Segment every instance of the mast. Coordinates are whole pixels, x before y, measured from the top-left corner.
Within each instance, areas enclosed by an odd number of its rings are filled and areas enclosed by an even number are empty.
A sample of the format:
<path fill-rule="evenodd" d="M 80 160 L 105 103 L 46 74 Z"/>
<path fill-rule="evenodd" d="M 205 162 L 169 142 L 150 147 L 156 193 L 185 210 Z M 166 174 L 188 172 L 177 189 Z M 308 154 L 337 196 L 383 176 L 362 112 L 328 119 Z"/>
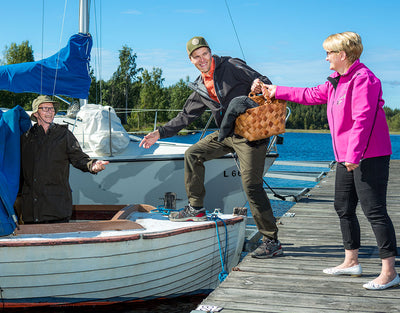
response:
<path fill-rule="evenodd" d="M 79 33 L 89 34 L 89 4 L 90 0 L 79 0 Z"/>
<path fill-rule="evenodd" d="M 89 14 L 90 0 L 79 0 L 79 33 L 89 34 Z M 80 99 L 80 106 L 82 106 L 88 103 L 88 99 Z"/>

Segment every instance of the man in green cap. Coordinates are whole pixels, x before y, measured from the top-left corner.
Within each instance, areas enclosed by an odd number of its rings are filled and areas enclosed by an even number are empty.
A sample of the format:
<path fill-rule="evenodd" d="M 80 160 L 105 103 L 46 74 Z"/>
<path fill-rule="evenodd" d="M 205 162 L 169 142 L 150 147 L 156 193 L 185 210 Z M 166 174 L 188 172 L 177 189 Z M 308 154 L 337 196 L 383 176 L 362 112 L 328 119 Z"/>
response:
<path fill-rule="evenodd" d="M 22 188 L 18 202 L 19 215 L 23 223 L 27 224 L 36 223 L 47 223 L 68 222 L 72 213 L 72 196 L 69 184 L 69 164 L 83 171 L 95 174 L 104 169 L 108 161 L 94 160 L 84 153 L 74 135 L 64 126 L 53 123 L 54 117 L 58 109 L 58 103 L 48 96 L 42 95 L 33 100 L 31 120 L 37 123 L 21 136 L 21 184 Z"/>
<path fill-rule="evenodd" d="M 237 154 L 240 164 L 242 182 L 252 214 L 259 231 L 263 236 L 263 243 L 251 255 L 257 258 L 269 258 L 283 254 L 282 248 L 277 236 L 278 230 L 269 200 L 263 186 L 263 177 L 265 158 L 267 150 L 267 140 L 249 142 L 245 139 L 232 133 L 219 140 L 220 129 L 186 149 L 185 155 L 185 183 L 189 204 L 182 211 L 170 213 L 170 221 L 206 221 L 206 214 L 203 205 L 205 194 L 204 180 L 205 172 L 204 162 L 220 157 L 230 152 Z M 200 71 L 200 75 L 195 82 L 188 86 L 194 91 L 188 98 L 182 110 L 178 115 L 163 126 L 145 136 L 140 144 L 145 148 L 151 147 L 158 139 L 174 136 L 182 129 L 201 116 L 206 109 L 211 109 L 217 126 L 221 127 L 223 119 L 229 107 L 245 104 L 252 101 L 246 96 L 251 92 L 261 93 L 260 81 L 270 85 L 270 80 L 250 67 L 242 60 L 235 58 L 213 55 L 207 42 L 203 37 L 197 36 L 192 38 L 187 42 L 186 49 L 191 63 Z"/>

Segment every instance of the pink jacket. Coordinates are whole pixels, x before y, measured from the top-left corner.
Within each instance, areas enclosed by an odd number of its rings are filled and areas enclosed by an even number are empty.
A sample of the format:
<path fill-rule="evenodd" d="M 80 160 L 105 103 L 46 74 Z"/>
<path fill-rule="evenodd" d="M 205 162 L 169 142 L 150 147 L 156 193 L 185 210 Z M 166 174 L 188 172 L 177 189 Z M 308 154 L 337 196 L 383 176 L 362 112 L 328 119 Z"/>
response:
<path fill-rule="evenodd" d="M 301 88 L 277 86 L 275 98 L 294 102 L 306 105 L 327 104 L 327 115 L 330 128 L 336 161 L 341 162 L 348 162 L 358 164 L 362 159 L 388 155 L 392 153 L 389 132 L 383 105 L 381 82 L 366 66 L 357 60 L 352 65 L 346 73 L 341 76 L 336 72 L 331 75 L 326 83 L 312 88 Z"/>

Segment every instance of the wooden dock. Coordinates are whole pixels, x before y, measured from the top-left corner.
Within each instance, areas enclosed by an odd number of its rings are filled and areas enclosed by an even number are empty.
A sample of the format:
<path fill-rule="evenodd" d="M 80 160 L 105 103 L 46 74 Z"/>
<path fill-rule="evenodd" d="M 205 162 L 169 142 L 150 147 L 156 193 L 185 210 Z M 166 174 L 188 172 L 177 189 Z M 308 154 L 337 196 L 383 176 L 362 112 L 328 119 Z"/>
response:
<path fill-rule="evenodd" d="M 222 308 L 221 313 L 278 312 L 400 312 L 400 286 L 382 291 L 371 291 L 363 289 L 362 285 L 379 275 L 381 265 L 374 235 L 370 226 L 359 207 L 358 214 L 361 226 L 362 246 L 360 250 L 360 262 L 363 268 L 363 277 L 329 276 L 322 272 L 323 268 L 336 266 L 342 262 L 344 255 L 338 218 L 333 206 L 335 172 L 333 168 L 319 184 L 310 191 L 311 197 L 300 200 L 288 212 L 295 213 L 295 217 L 282 217 L 279 222 L 279 237 L 284 250 L 284 256 L 267 260 L 255 259 L 247 255 L 237 267 L 236 271 L 232 271 L 223 283 L 200 304 Z M 397 232 L 397 242 L 400 243 L 400 160 L 392 160 L 387 200 L 389 212 Z M 400 274 L 400 261 L 396 261 L 396 267 Z"/>

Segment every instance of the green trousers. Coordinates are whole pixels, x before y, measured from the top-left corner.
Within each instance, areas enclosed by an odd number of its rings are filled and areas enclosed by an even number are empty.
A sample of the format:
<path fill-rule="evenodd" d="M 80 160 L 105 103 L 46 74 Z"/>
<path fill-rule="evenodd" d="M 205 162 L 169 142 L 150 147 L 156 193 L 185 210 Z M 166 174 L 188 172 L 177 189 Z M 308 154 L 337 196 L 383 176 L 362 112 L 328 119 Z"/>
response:
<path fill-rule="evenodd" d="M 247 197 L 252 215 L 260 233 L 264 236 L 264 239 L 277 239 L 278 229 L 276 225 L 276 220 L 273 214 L 270 202 L 263 187 L 263 174 L 267 147 L 265 143 L 256 145 L 249 145 L 246 139 L 241 137 L 233 136 L 225 138 L 221 143 L 217 141 L 219 131 L 215 131 L 186 150 L 185 155 L 185 185 L 189 203 L 193 206 L 202 207 L 205 194 L 204 180 L 205 176 L 205 171 L 204 162 L 220 157 L 226 154 L 236 152 L 239 162 L 243 187 Z"/>

